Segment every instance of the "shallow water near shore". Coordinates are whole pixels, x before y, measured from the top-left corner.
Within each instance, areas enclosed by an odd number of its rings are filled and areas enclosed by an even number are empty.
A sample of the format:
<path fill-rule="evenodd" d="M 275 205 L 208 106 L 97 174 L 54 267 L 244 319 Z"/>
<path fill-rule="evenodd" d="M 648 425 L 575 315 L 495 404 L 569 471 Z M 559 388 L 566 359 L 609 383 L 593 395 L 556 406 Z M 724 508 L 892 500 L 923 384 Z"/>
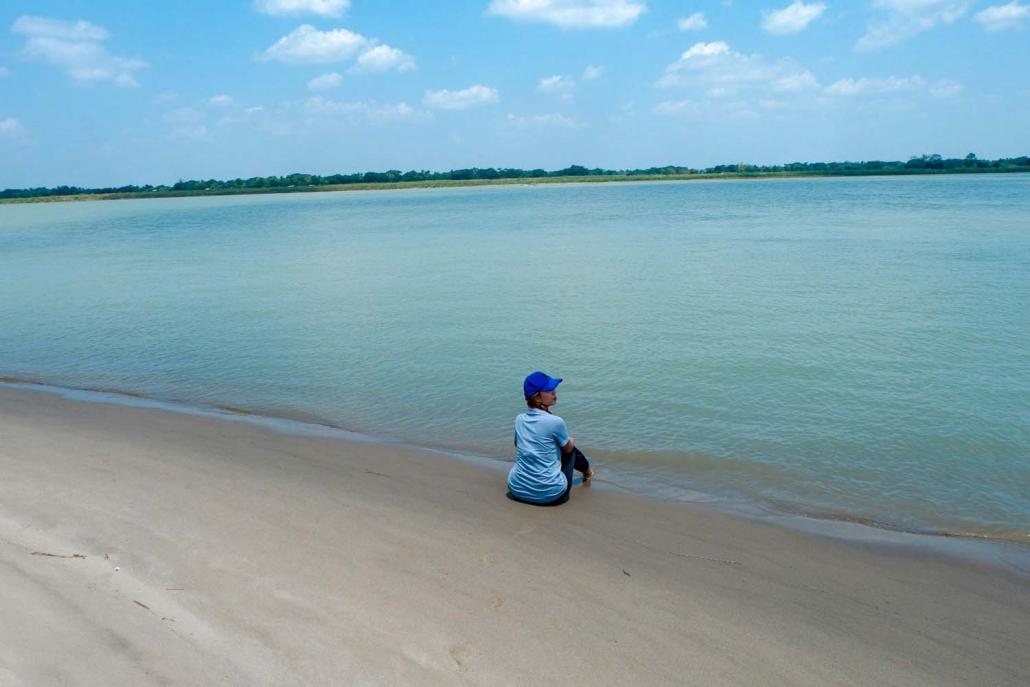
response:
<path fill-rule="evenodd" d="M 784 510 L 920 531 L 946 532 L 1027 542 L 1030 533 L 1030 175 L 707 182 L 464 189 L 26 205 L 0 207 L 0 375 L 62 385 L 123 391 L 156 398 L 318 421 L 362 433 L 496 457 L 507 455 L 523 374 L 538 368 L 565 378 L 557 408 L 581 443 L 621 477 L 626 488 L 671 498 L 700 493 L 747 500 Z"/>

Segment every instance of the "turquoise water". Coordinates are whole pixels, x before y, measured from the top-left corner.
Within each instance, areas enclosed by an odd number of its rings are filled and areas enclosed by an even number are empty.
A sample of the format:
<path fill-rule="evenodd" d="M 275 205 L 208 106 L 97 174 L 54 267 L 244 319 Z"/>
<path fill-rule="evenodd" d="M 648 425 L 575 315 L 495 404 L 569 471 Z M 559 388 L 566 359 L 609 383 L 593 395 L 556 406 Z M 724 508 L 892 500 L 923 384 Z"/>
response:
<path fill-rule="evenodd" d="M 565 378 L 558 407 L 580 444 L 596 456 L 610 482 L 631 489 L 679 499 L 708 494 L 819 515 L 860 519 L 897 527 L 1029 540 L 1030 530 L 1030 175 L 572 185 L 307 194 L 0 206 L 0 375 L 318 420 L 361 432 L 502 458 L 508 455 L 523 375 L 537 368 Z"/>

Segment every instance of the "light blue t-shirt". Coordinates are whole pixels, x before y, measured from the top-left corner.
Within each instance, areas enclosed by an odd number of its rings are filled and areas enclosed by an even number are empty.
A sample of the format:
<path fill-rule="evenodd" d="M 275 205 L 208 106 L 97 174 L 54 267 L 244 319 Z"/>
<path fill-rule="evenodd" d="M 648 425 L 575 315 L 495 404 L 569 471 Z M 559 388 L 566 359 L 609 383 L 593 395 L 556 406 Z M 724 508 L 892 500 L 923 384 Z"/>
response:
<path fill-rule="evenodd" d="M 566 424 L 562 418 L 537 409 L 530 409 L 517 416 L 515 423 L 516 460 L 508 475 L 508 488 L 512 495 L 521 500 L 539 503 L 552 501 L 560 496 L 567 489 L 567 480 L 561 469 L 561 447 L 570 441 Z"/>

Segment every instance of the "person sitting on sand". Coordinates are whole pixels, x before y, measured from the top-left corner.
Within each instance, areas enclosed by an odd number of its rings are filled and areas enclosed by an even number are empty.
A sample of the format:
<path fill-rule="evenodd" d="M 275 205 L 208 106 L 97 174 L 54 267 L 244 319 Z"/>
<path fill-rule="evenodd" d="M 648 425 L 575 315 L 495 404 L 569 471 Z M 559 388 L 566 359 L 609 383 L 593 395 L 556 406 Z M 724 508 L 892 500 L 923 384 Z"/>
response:
<path fill-rule="evenodd" d="M 566 424 L 561 417 L 551 414 L 550 409 L 557 401 L 556 389 L 563 379 L 553 378 L 537 370 L 525 378 L 523 389 L 528 409 L 517 416 L 515 423 L 516 462 L 509 472 L 507 483 L 509 496 L 515 500 L 538 505 L 558 505 L 568 501 L 573 481 L 573 469 L 581 471 L 585 482 L 593 478 L 594 473 L 582 452 L 576 448 L 574 439 L 569 436 Z"/>

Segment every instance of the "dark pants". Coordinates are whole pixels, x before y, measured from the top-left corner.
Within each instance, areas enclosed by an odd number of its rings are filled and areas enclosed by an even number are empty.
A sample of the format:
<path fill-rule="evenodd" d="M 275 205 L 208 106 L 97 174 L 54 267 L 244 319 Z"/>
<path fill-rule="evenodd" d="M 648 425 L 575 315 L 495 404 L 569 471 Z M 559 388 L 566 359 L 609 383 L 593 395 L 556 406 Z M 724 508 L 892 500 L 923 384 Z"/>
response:
<path fill-rule="evenodd" d="M 522 502 L 543 506 L 555 506 L 563 504 L 569 500 L 573 479 L 574 470 L 584 474 L 589 468 L 589 462 L 585 455 L 577 448 L 574 447 L 572 452 L 568 454 L 562 454 L 562 469 L 567 481 L 567 487 L 563 494 L 552 501 L 543 503 L 535 503 L 524 501 Z M 514 500 L 521 501 L 513 496 L 509 492 L 508 496 Z"/>

